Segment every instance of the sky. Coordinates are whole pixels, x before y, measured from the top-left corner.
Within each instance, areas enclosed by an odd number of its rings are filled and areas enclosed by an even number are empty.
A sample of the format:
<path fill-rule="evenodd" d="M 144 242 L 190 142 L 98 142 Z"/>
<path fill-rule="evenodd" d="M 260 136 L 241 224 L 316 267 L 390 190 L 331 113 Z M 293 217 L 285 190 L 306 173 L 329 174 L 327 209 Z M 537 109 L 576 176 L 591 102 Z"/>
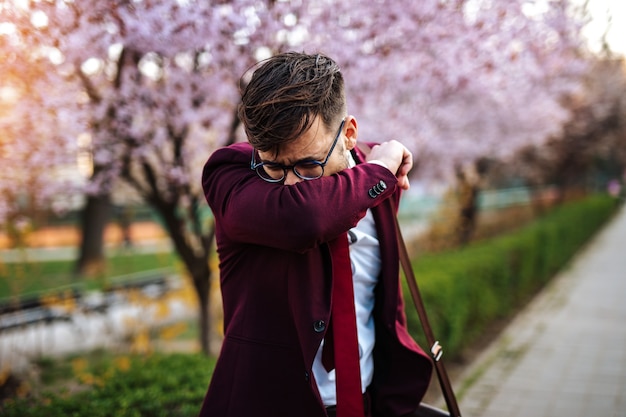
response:
<path fill-rule="evenodd" d="M 597 52 L 601 47 L 601 38 L 608 25 L 608 17 L 611 16 L 612 20 L 609 29 L 607 40 L 612 50 L 617 53 L 626 56 L 626 0 L 589 0 L 588 8 L 593 20 L 587 26 L 584 33 L 589 40 L 591 49 Z M 582 4 L 585 0 L 574 0 L 573 3 Z"/>

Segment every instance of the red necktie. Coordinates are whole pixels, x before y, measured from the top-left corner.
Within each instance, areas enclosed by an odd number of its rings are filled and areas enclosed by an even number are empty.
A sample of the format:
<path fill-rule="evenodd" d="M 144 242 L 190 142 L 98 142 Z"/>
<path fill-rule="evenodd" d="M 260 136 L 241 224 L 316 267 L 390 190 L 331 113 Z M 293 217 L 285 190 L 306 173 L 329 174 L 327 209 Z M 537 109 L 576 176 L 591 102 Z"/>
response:
<path fill-rule="evenodd" d="M 333 355 L 328 355 L 330 349 L 323 349 L 323 362 L 327 370 L 332 368 L 332 363 L 326 363 L 333 360 L 336 371 L 337 417 L 364 417 L 364 410 L 360 372 L 358 339 L 357 335 L 352 272 L 347 235 L 345 233 L 329 243 L 333 262 L 333 294 L 330 327 L 327 331 L 326 344 L 334 346 Z"/>

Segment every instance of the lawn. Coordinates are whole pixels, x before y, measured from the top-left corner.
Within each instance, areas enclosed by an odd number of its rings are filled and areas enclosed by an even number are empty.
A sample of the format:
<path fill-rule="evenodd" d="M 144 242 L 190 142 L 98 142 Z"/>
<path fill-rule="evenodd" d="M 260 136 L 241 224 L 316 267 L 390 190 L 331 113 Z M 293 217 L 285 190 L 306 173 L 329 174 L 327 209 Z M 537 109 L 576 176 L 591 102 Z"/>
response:
<path fill-rule="evenodd" d="M 197 415 L 215 364 L 215 359 L 198 354 L 185 354 L 115 355 L 105 351 L 95 351 L 59 360 L 44 357 L 33 364 L 41 382 L 25 380 L 15 385 L 16 392 L 24 391 L 26 395 L 18 395 L 0 402 L 0 414 L 9 417 L 29 417 L 44 416 L 55 417 L 78 416 L 105 417 L 113 416 L 126 417 L 191 417 Z"/>
<path fill-rule="evenodd" d="M 83 289 L 94 289 L 103 288 L 116 281 L 121 277 L 157 269 L 174 268 L 177 262 L 177 256 L 173 253 L 137 253 L 130 251 L 107 256 L 105 269 L 102 274 L 92 277 L 84 277 L 76 276 L 73 272 L 75 261 L 67 260 L 32 262 L 0 263 L 0 300 L 17 297 L 30 297 L 47 293 L 53 290 L 75 287 Z"/>

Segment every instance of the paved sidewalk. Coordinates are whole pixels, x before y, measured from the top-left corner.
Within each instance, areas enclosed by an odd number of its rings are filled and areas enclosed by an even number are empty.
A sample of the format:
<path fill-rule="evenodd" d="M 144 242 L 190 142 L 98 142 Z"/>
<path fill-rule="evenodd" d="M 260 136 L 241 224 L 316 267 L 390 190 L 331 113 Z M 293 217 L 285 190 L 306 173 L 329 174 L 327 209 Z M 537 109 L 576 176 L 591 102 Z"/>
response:
<path fill-rule="evenodd" d="M 572 264 L 551 282 L 460 377 L 455 384 L 461 412 L 464 417 L 545 417 L 549 416 L 626 417 L 626 205 L 618 214 L 576 258 Z M 459 392 L 465 384 L 470 384 L 467 390 Z"/>

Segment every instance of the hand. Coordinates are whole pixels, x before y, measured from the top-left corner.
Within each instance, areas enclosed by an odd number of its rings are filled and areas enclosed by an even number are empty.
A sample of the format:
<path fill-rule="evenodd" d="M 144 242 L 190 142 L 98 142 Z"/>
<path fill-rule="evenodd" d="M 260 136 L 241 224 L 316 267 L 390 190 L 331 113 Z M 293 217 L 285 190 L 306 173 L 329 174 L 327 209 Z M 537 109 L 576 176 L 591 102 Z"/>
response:
<path fill-rule="evenodd" d="M 378 161 L 383 163 L 391 172 L 395 174 L 398 179 L 398 184 L 403 190 L 408 190 L 410 186 L 408 176 L 408 174 L 413 165 L 413 160 L 411 152 L 406 147 L 396 140 L 392 140 L 388 142 L 384 142 L 374 146 L 366 157 L 366 161 Z"/>

